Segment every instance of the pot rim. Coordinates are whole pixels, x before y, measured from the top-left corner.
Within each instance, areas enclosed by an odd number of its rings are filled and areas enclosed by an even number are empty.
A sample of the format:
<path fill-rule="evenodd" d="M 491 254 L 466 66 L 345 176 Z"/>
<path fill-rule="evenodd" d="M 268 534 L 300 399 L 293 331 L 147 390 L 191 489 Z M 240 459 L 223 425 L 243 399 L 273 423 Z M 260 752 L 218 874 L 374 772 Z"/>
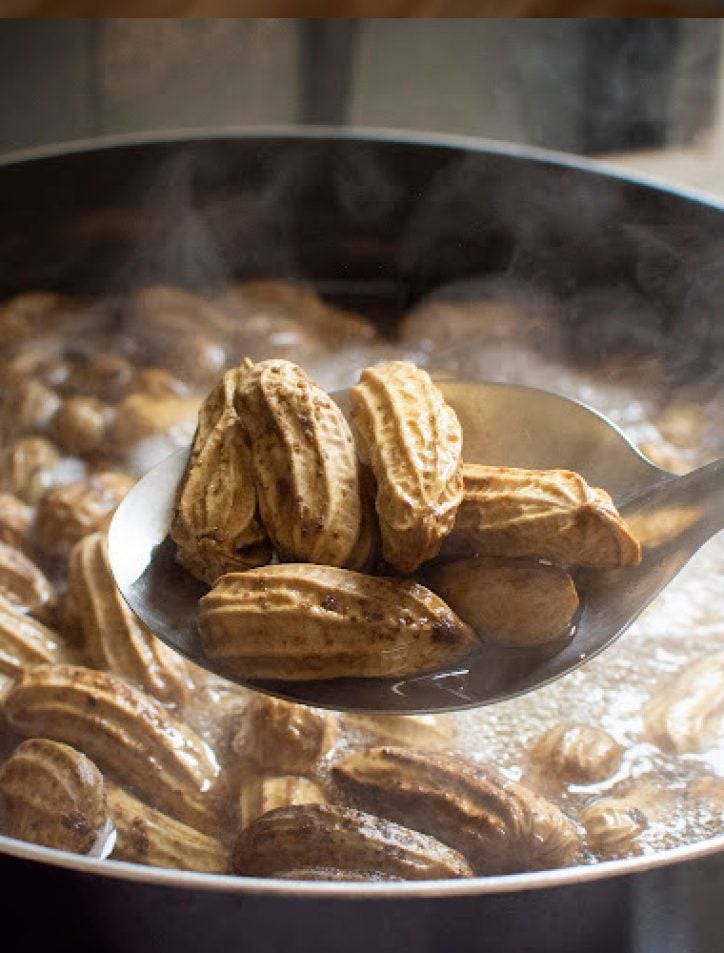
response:
<path fill-rule="evenodd" d="M 707 840 L 642 856 L 551 870 L 465 879 L 392 882 L 347 882 L 299 881 L 205 873 L 147 866 L 123 861 L 99 859 L 27 843 L 0 834 L 0 854 L 83 873 L 151 885 L 184 889 L 275 896 L 293 895 L 300 898 L 349 899 L 426 899 L 501 894 L 569 886 L 656 870 L 684 862 L 698 860 L 724 851 L 724 834 Z"/>
<path fill-rule="evenodd" d="M 650 871 L 724 852 L 724 834 L 696 843 L 636 857 L 551 870 L 457 880 L 386 882 L 309 882 L 204 873 L 146 866 L 129 862 L 99 859 L 36 845 L 0 835 L 0 854 L 82 873 L 158 886 L 232 893 L 331 899 L 412 899 L 458 897 L 506 893 L 567 886 Z M 623 170 L 607 162 L 522 144 L 465 135 L 379 127 L 342 127 L 279 125 L 197 127 L 106 135 L 11 151 L 0 156 L 0 170 L 29 162 L 128 147 L 162 144 L 270 138 L 294 140 L 367 141 L 453 149 L 493 154 L 565 167 L 650 188 L 723 211 L 724 198 L 691 186 L 683 186 L 657 176 Z"/>
<path fill-rule="evenodd" d="M 127 147 L 222 140 L 246 140 L 260 138 L 321 141 L 369 141 L 490 153 L 565 167 L 648 187 L 724 211 L 724 197 L 695 186 L 681 184 L 653 174 L 620 169 L 613 163 L 561 151 L 509 141 L 459 134 L 390 127 L 263 124 L 243 126 L 217 126 L 161 129 L 137 132 L 108 134 L 29 147 L 0 154 L 0 169 L 32 161 Z"/>

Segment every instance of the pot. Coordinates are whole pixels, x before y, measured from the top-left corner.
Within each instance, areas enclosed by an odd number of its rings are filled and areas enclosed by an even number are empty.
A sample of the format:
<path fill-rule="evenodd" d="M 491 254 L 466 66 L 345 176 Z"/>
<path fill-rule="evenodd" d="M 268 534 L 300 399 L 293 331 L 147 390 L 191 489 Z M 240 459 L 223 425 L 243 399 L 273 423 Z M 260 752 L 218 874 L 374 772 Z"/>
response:
<path fill-rule="evenodd" d="M 300 277 L 312 282 L 330 299 L 373 315 L 383 328 L 409 305 L 438 286 L 496 274 L 524 277 L 563 300 L 561 333 L 569 355 L 594 363 L 620 354 L 656 352 L 670 380 L 680 383 L 705 376 L 714 388 L 722 386 L 724 279 L 715 267 L 724 246 L 724 207 L 695 193 L 621 176 L 584 160 L 470 139 L 314 130 L 168 135 L 147 141 L 119 138 L 9 156 L 0 167 L 0 296 L 38 287 L 109 295 L 152 280 L 212 291 L 230 277 Z M 541 873 L 431 883 L 292 883 L 159 870 L 60 853 L 0 837 L 0 867 L 4 910 L 14 911 L 26 948 L 158 951 L 315 951 L 458 950 L 653 953 L 714 953 L 722 921 L 716 898 L 724 885 L 724 836 L 659 854 Z M 579 306 L 591 289 L 625 289 L 654 304 L 637 318 Z"/>

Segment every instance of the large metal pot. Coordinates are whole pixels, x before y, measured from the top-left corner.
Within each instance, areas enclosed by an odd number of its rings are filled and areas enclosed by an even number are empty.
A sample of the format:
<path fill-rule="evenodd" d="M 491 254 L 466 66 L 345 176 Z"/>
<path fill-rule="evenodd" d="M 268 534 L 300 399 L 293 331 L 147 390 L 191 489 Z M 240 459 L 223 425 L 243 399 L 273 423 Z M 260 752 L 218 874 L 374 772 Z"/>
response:
<path fill-rule="evenodd" d="M 724 350 L 724 281 L 715 265 L 724 247 L 724 208 L 699 196 L 621 177 L 585 161 L 464 139 L 421 139 L 372 133 L 261 131 L 142 141 L 123 139 L 11 156 L 0 167 L 0 295 L 41 287 L 107 294 L 152 279 L 210 289 L 230 276 L 305 277 L 329 296 L 372 313 L 383 323 L 431 288 L 457 279 L 504 272 L 534 280 L 570 303 L 593 287 L 630 288 L 655 304 L 658 324 L 607 320 L 600 310 L 562 309 L 570 355 L 596 361 L 623 350 L 654 348 L 677 381 L 704 374 L 720 384 Z M 57 853 L 0 837 L 2 907 L 22 932 L 24 948 L 122 951 L 315 951 L 458 950 L 653 953 L 714 953 L 722 930 L 720 897 L 724 878 L 724 837 L 648 857 L 549 872 L 443 883 L 367 884 L 298 884 L 157 870 Z"/>

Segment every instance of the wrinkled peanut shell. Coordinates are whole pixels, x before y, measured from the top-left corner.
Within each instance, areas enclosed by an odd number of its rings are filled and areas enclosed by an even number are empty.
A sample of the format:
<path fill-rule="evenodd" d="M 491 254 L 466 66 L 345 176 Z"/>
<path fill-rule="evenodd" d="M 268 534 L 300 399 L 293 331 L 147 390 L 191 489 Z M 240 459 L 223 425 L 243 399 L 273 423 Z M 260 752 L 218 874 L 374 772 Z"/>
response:
<path fill-rule="evenodd" d="M 362 459 L 371 466 L 377 483 L 376 509 L 378 514 L 384 559 L 401 573 L 412 573 L 422 563 L 435 557 L 444 538 L 452 528 L 462 496 L 462 431 L 456 415 L 426 372 L 405 361 L 394 361 L 380 367 L 367 368 L 361 375 L 359 384 L 350 390 L 350 417 L 356 432 Z"/>
<path fill-rule="evenodd" d="M 419 584 L 407 580 L 373 577 L 338 568 L 305 564 L 283 564 L 224 576 L 200 602 L 199 627 L 205 654 L 238 676 L 297 680 L 400 676 L 438 670 L 468 655 L 478 644 L 473 632 L 438 597 Z"/>

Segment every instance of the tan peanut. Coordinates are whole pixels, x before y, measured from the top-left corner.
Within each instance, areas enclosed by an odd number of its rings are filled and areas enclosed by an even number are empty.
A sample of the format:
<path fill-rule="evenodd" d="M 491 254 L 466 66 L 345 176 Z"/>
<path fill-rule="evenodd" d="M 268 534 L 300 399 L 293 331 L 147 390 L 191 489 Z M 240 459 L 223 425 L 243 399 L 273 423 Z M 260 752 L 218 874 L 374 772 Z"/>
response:
<path fill-rule="evenodd" d="M 310 804 L 326 804 L 326 797 L 320 786 L 313 781 L 302 776 L 291 775 L 273 776 L 254 775 L 242 784 L 239 804 L 240 828 L 246 827 L 259 817 L 277 808 Z"/>
<path fill-rule="evenodd" d="M 118 677 L 107 673 L 70 665 L 53 665 L 28 668 L 5 699 L 6 718 L 14 730 L 25 736 L 43 736 L 72 745 L 83 751 L 101 767 L 144 794 L 161 809 L 180 820 L 205 832 L 212 833 L 217 829 L 225 790 L 219 779 L 220 770 L 213 752 L 201 738 L 172 716 L 156 701 Z"/>
<path fill-rule="evenodd" d="M 584 785 L 602 781 L 614 775 L 620 768 L 624 749 L 607 732 L 597 727 L 583 724 L 560 724 L 549 730 L 536 741 L 531 751 L 532 758 L 547 775 L 552 773 L 563 782 Z"/>
<path fill-rule="evenodd" d="M 106 801 L 103 778 L 97 767 L 82 753 L 67 745 L 41 738 L 34 738 L 23 742 L 0 768 L 0 830 L 9 836 L 49 847 L 86 854 L 93 848 L 107 821 Z"/>
<path fill-rule="evenodd" d="M 286 563 L 224 576 L 200 602 L 199 626 L 205 654 L 230 672 L 247 677 L 303 680 L 348 677 L 400 676 L 438 670 L 468 655 L 478 644 L 473 632 L 440 599 L 423 586 L 405 579 L 378 578 L 333 567 Z"/>
<path fill-rule="evenodd" d="M 337 737 L 337 722 L 333 713 L 295 704 L 269 696 L 255 694 L 248 701 L 241 713 L 239 727 L 232 740 L 232 747 L 235 753 L 253 762 L 264 771 L 280 774 L 307 774 L 313 766 L 331 747 Z"/>
<path fill-rule="evenodd" d="M 350 414 L 357 436 L 363 461 L 370 464 L 377 483 L 376 507 L 381 531 L 383 557 L 401 573 L 412 573 L 421 563 L 436 557 L 444 538 L 452 528 L 462 496 L 462 431 L 456 415 L 426 372 L 405 361 L 394 361 L 380 367 L 367 368 L 361 376 L 359 384 L 350 390 Z"/>
<path fill-rule="evenodd" d="M 134 334 L 141 347 L 144 358 L 171 370 L 189 384 L 205 386 L 221 373 L 226 362 L 223 338 L 232 325 L 228 314 L 205 299 L 181 288 L 158 285 L 145 288 L 133 295 L 127 306 L 125 315 L 128 329 Z"/>
<path fill-rule="evenodd" d="M 80 540 L 71 552 L 69 563 L 68 586 L 84 638 L 84 646 L 94 664 L 133 681 L 161 701 L 181 704 L 186 698 L 190 685 L 188 667 L 182 658 L 158 639 L 132 612 L 118 590 L 109 564 L 105 534 L 93 533 Z"/>
<path fill-rule="evenodd" d="M 463 856 L 434 838 L 389 821 L 353 809 L 327 805 L 302 805 L 278 809 L 267 813 L 242 830 L 234 846 L 232 860 L 234 873 L 255 876 L 274 876 L 301 867 L 329 866 L 341 870 L 387 873 L 414 880 L 427 879 L 469 877 L 471 871 Z"/>
<path fill-rule="evenodd" d="M 85 354 L 81 353 L 75 356 L 59 388 L 62 394 L 67 397 L 80 397 L 93 398 L 106 404 L 115 404 L 125 395 L 131 386 L 134 374 L 133 368 L 126 359 L 117 354 L 106 353 Z"/>
<path fill-rule="evenodd" d="M 0 459 L 0 478 L 3 488 L 14 494 L 26 503 L 32 505 L 36 504 L 45 491 L 57 481 L 57 468 L 60 461 L 60 454 L 56 445 L 43 437 L 37 436 L 19 437 L 6 447 Z"/>
<path fill-rule="evenodd" d="M 296 365 L 283 360 L 270 360 L 255 364 L 247 363 L 242 370 L 235 398 L 235 406 L 250 445 L 261 517 L 282 560 L 344 566 L 351 560 L 360 534 L 362 511 L 358 464 L 353 437 L 344 415 L 335 402 Z"/>
<path fill-rule="evenodd" d="M 446 543 L 445 552 L 449 554 L 464 553 L 510 557 L 537 556 L 560 564 L 601 568 L 637 565 L 641 558 L 641 548 L 618 513 L 610 497 L 602 490 L 589 487 L 579 474 L 563 470 L 540 471 L 466 464 L 463 469 L 463 497 L 452 532 Z"/>
<path fill-rule="evenodd" d="M 139 442 L 148 438 L 163 438 L 171 444 L 187 442 L 193 431 L 194 423 L 199 404 L 197 399 L 173 394 L 157 395 L 146 392 L 134 392 L 125 397 L 117 406 L 115 416 L 109 426 L 108 433 L 108 441 L 114 452 L 121 455 L 130 452 Z"/>
<path fill-rule="evenodd" d="M 553 804 L 522 785 L 508 780 L 494 771 L 457 758 L 390 747 L 376 747 L 352 753 L 333 766 L 333 777 L 345 793 L 364 810 L 402 822 L 438 838 L 461 852 L 479 874 L 498 874 L 569 865 L 577 860 L 581 841 L 574 824 Z"/>
<path fill-rule="evenodd" d="M 57 556 L 67 556 L 72 548 L 83 536 L 106 528 L 115 509 L 136 481 L 126 474 L 109 471 L 96 474 L 84 479 L 53 488 L 44 493 L 39 502 L 36 515 L 35 532 L 39 544 L 50 554 Z"/>
<path fill-rule="evenodd" d="M 35 379 L 29 378 L 10 381 L 5 387 L 0 398 L 0 440 L 3 446 L 24 435 L 42 432 L 48 425 L 60 405 L 60 399 L 56 393 Z"/>
<path fill-rule="evenodd" d="M 559 567 L 530 560 L 495 557 L 477 557 L 429 567 L 424 580 L 483 640 L 511 646 L 525 646 L 546 643 L 564 634 L 578 607 L 579 601 L 573 580 L 567 572 Z"/>
<path fill-rule="evenodd" d="M 199 412 L 198 424 L 187 465 L 179 487 L 170 533 L 177 545 L 177 558 L 195 576 L 212 585 L 218 577 L 226 572 L 243 570 L 268 563 L 271 557 L 271 547 L 264 527 L 259 520 L 252 462 L 233 403 L 241 372 L 237 369 L 228 371 L 203 404 Z"/>
<path fill-rule="evenodd" d="M 229 853 L 217 837 L 205 834 L 145 804 L 117 785 L 107 781 L 106 788 L 108 811 L 116 831 L 116 838 L 112 854 L 113 859 L 159 867 L 214 873 L 229 873 Z"/>
<path fill-rule="evenodd" d="M 587 845 L 602 859 L 623 856 L 640 851 L 640 838 L 653 822 L 659 821 L 666 808 L 666 797 L 652 785 L 644 781 L 636 784 L 627 791 L 597 798 L 584 807 L 580 815 L 580 821 L 585 829 Z"/>
<path fill-rule="evenodd" d="M 0 541 L 17 549 L 23 550 L 28 544 L 29 531 L 34 516 L 30 507 L 12 494 L 0 492 Z"/>
<path fill-rule="evenodd" d="M 62 639 L 54 632 L 30 616 L 22 612 L 5 598 L 0 597 L 0 673 L 16 679 L 21 675 L 23 667 L 41 664 L 50 664 L 60 661 L 63 653 Z"/>
<path fill-rule="evenodd" d="M 322 349 L 335 349 L 346 345 L 373 341 L 376 337 L 375 328 L 369 320 L 358 314 L 330 306 L 310 287 L 290 282 L 263 280 L 246 280 L 235 283 L 223 300 L 223 306 L 237 318 L 231 328 L 237 348 L 247 354 L 246 345 L 254 346 L 262 336 L 277 333 L 287 336 L 296 330 L 298 335 L 312 334 Z M 298 339 L 293 343 L 298 346 Z"/>
<path fill-rule="evenodd" d="M 53 417 L 50 426 L 53 437 L 61 448 L 68 454 L 82 456 L 88 455 L 100 449 L 106 441 L 106 430 L 112 418 L 112 410 L 96 398 L 87 396 L 72 396 L 63 400 Z"/>
<path fill-rule="evenodd" d="M 0 595 L 14 605 L 36 613 L 49 604 L 54 597 L 54 588 L 40 568 L 28 557 L 19 550 L 0 541 Z"/>
<path fill-rule="evenodd" d="M 721 745 L 724 741 L 724 651 L 705 657 L 684 667 L 656 688 L 652 696 L 643 709 L 644 731 L 646 737 L 665 750 L 674 753 L 697 752 Z"/>

